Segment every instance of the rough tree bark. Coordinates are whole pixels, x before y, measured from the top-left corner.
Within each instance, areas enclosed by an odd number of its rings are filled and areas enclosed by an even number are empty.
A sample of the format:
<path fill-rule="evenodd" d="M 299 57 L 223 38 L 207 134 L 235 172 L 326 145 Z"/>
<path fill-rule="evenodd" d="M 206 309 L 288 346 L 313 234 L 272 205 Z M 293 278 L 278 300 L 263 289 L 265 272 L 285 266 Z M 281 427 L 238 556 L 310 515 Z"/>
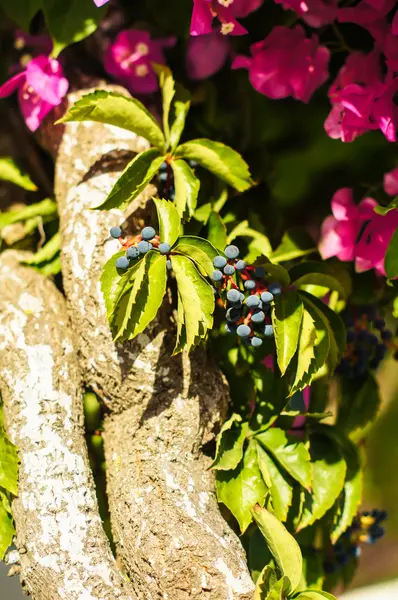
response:
<path fill-rule="evenodd" d="M 19 556 L 22 582 L 27 592 L 36 600 L 137 600 L 137 596 L 122 576 L 115 563 L 99 517 L 93 481 L 84 440 L 81 381 L 64 299 L 54 284 L 31 269 L 21 266 L 16 253 L 7 251 L 0 258 L 0 389 L 4 405 L 6 424 L 10 438 L 18 446 L 20 458 L 19 495 L 12 505 L 17 530 L 16 545 Z"/>
<path fill-rule="evenodd" d="M 205 598 L 209 600 L 247 600 L 252 597 L 254 587 L 248 571 L 242 545 L 220 515 L 215 496 L 213 474 L 207 470 L 210 461 L 200 451 L 202 445 L 213 439 L 225 415 L 228 399 L 227 387 L 221 375 L 201 349 L 191 357 L 171 357 L 170 323 L 167 307 L 153 326 L 131 343 L 114 344 L 108 327 L 99 282 L 102 265 L 120 244 L 109 238 L 109 228 L 122 222 L 124 217 L 119 211 L 103 212 L 87 210 L 91 206 L 100 204 L 116 180 L 123 165 L 114 160 L 127 150 L 137 152 L 147 147 L 146 141 L 120 129 L 95 123 L 72 124 L 66 126 L 57 159 L 56 172 L 56 193 L 61 221 L 63 278 L 71 319 L 77 338 L 79 357 L 85 382 L 99 394 L 109 410 L 104 433 L 111 518 L 117 549 L 132 580 L 140 583 L 140 598 L 182 600 Z M 143 206 L 152 192 L 146 190 L 135 206 Z"/>

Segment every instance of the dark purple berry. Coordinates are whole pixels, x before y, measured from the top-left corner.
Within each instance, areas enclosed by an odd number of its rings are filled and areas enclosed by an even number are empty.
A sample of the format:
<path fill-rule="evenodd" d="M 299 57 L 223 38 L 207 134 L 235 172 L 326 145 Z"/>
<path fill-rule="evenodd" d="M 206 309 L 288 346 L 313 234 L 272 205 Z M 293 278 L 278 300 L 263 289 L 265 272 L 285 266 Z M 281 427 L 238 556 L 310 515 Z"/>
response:
<path fill-rule="evenodd" d="M 240 337 L 245 338 L 249 336 L 251 332 L 251 331 L 250 327 L 244 324 L 242 324 L 237 327 L 237 335 Z"/>
<path fill-rule="evenodd" d="M 227 292 L 227 299 L 229 302 L 236 303 L 240 302 L 240 293 L 239 291 L 235 289 L 232 289 Z"/>
<path fill-rule="evenodd" d="M 120 227 L 115 227 L 117 226 L 110 228 L 110 234 L 113 238 L 117 239 L 122 236 L 122 231 Z"/>
<path fill-rule="evenodd" d="M 263 340 L 260 338 L 253 336 L 255 337 L 251 338 L 251 345 L 254 347 L 259 347 L 263 344 Z"/>
<path fill-rule="evenodd" d="M 264 336 L 267 337 L 273 337 L 274 333 L 273 330 L 273 326 L 269 324 L 266 324 L 264 328 Z"/>
<path fill-rule="evenodd" d="M 256 324 L 260 324 L 260 323 L 264 322 L 265 318 L 265 313 L 262 311 L 260 310 L 251 315 L 251 321 Z"/>
<path fill-rule="evenodd" d="M 381 332 L 381 338 L 385 341 L 389 341 L 392 339 L 393 335 L 391 331 L 389 330 L 385 330 Z"/>
<path fill-rule="evenodd" d="M 264 278 L 265 276 L 265 271 L 264 267 L 260 266 L 256 267 L 255 268 L 255 276 L 258 278 Z"/>
<path fill-rule="evenodd" d="M 269 292 L 273 294 L 274 296 L 277 295 L 281 294 L 281 287 L 279 283 L 270 283 L 268 286 L 268 288 Z"/>
<path fill-rule="evenodd" d="M 238 260 L 235 266 L 235 267 L 237 271 L 241 271 L 245 269 L 246 268 L 246 264 L 245 261 L 241 260 Z"/>
<path fill-rule="evenodd" d="M 116 266 L 118 269 L 125 270 L 127 269 L 129 265 L 129 261 L 127 257 L 123 256 L 121 257 L 119 257 L 116 262 Z"/>
<path fill-rule="evenodd" d="M 246 282 L 245 280 L 244 286 L 247 290 L 251 290 L 255 289 L 256 285 L 255 281 L 251 280 L 247 280 Z"/>
<path fill-rule="evenodd" d="M 128 248 L 126 252 L 126 257 L 129 259 L 135 259 L 138 257 L 140 253 L 137 247 L 132 246 Z"/>
<path fill-rule="evenodd" d="M 159 244 L 159 249 L 160 253 L 164 255 L 169 253 L 171 248 L 170 245 L 170 244 L 164 242 Z"/>
<path fill-rule="evenodd" d="M 151 250 L 152 246 L 148 241 L 142 241 L 137 244 L 137 249 L 139 250 L 140 254 L 144 254 Z"/>
<path fill-rule="evenodd" d="M 152 227 L 148 226 L 144 228 L 141 233 L 143 240 L 149 241 L 155 237 L 156 233 L 155 229 Z"/>
<path fill-rule="evenodd" d="M 258 296 L 256 295 L 250 295 L 246 300 L 246 306 L 249 308 L 256 308 L 259 306 L 260 302 L 260 300 Z"/>
<path fill-rule="evenodd" d="M 231 307 L 233 308 L 229 308 L 226 313 L 226 317 L 229 322 L 235 322 L 239 320 L 241 316 L 241 312 L 239 309 L 235 308 Z"/>
<path fill-rule="evenodd" d="M 233 245 L 230 245 L 225 248 L 224 252 L 228 259 L 234 259 L 238 257 L 239 255 L 239 250 L 237 246 Z"/>
<path fill-rule="evenodd" d="M 223 279 L 223 275 L 221 271 L 217 270 L 214 270 L 211 276 L 212 280 L 218 282 L 222 280 Z"/>
<path fill-rule="evenodd" d="M 273 301 L 274 297 L 272 293 L 268 291 L 266 291 L 261 294 L 261 299 L 263 303 L 268 304 Z"/>
<path fill-rule="evenodd" d="M 213 261 L 213 265 L 218 269 L 222 269 L 227 263 L 227 259 L 226 261 L 225 257 L 220 256 L 216 256 Z"/>
<path fill-rule="evenodd" d="M 224 274 L 228 276 L 232 276 L 235 272 L 235 269 L 233 265 L 231 265 L 227 264 L 224 268 L 223 270 Z"/>

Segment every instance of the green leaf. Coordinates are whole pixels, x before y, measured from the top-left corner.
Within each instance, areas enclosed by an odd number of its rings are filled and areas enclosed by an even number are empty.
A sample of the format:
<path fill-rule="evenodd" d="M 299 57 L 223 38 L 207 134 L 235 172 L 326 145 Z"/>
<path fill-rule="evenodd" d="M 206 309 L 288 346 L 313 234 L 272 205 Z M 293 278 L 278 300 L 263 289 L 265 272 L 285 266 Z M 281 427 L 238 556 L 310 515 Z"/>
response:
<path fill-rule="evenodd" d="M 125 210 L 130 203 L 140 194 L 151 181 L 158 171 L 160 166 L 164 162 L 164 158 L 156 149 L 152 148 L 139 154 L 130 162 L 114 185 L 111 191 L 103 203 L 93 208 L 104 210 L 110 210 L 114 208 Z"/>
<path fill-rule="evenodd" d="M 7 157 L 0 157 L 0 180 L 4 180 L 12 183 L 26 190 L 31 191 L 36 191 L 37 187 L 30 178 L 27 174 L 23 173 L 20 169 L 11 158 Z"/>
<path fill-rule="evenodd" d="M 162 93 L 162 103 L 163 125 L 163 129 L 167 147 L 169 147 L 170 139 L 170 133 L 169 118 L 171 105 L 175 92 L 175 83 L 173 75 L 170 69 L 166 65 L 158 64 L 153 64 L 153 67 L 159 79 L 159 83 Z"/>
<path fill-rule="evenodd" d="M 315 323 L 310 313 L 304 308 L 302 321 L 301 322 L 297 355 L 297 365 L 295 378 L 291 390 L 290 388 L 289 396 L 293 395 L 296 391 L 300 391 L 306 387 L 311 381 L 311 376 L 315 371 L 316 361 L 314 351 L 317 338 L 317 332 L 315 327 Z"/>
<path fill-rule="evenodd" d="M 273 509 L 276 516 L 282 521 L 286 521 L 289 509 L 292 502 L 292 495 L 293 491 L 292 487 L 283 473 L 278 468 L 272 459 L 259 444 L 257 444 L 258 462 L 260 470 L 271 495 Z"/>
<path fill-rule="evenodd" d="M 275 298 L 275 306 L 272 312 L 272 319 L 275 337 L 277 352 L 277 360 L 282 375 L 284 375 L 288 366 L 296 351 L 298 346 L 301 324 L 303 317 L 303 304 L 299 295 L 295 290 L 289 290 Z"/>
<path fill-rule="evenodd" d="M 358 390 L 355 385 L 354 389 L 355 382 L 350 382 L 341 377 L 341 384 L 343 396 L 348 400 L 341 407 L 338 415 L 337 426 L 347 434 L 357 440 L 361 439 L 364 429 L 375 420 L 381 404 L 381 400 L 378 382 L 372 373 L 368 373 L 367 378 Z"/>
<path fill-rule="evenodd" d="M 101 288 L 105 302 L 107 317 L 110 321 L 118 302 L 125 291 L 127 291 L 127 287 L 131 288 L 136 274 L 141 265 L 143 259 L 139 260 L 130 268 L 124 272 L 119 271 L 116 267 L 116 263 L 118 258 L 125 255 L 125 251 L 123 250 L 116 253 L 104 264 L 100 280 L 101 282 Z"/>
<path fill-rule="evenodd" d="M 175 93 L 173 107 L 173 113 L 172 118 L 173 122 L 171 126 L 170 137 L 170 143 L 171 151 L 174 152 L 179 142 L 185 127 L 186 118 L 190 108 L 191 102 L 191 96 L 188 90 L 186 90 L 181 84 L 175 83 Z"/>
<path fill-rule="evenodd" d="M 60 234 L 58 231 L 42 248 L 31 257 L 27 258 L 22 262 L 25 264 L 34 265 L 38 265 L 41 263 L 52 260 L 55 256 L 60 250 Z"/>
<path fill-rule="evenodd" d="M 56 275 L 61 272 L 62 268 L 60 253 L 53 258 L 48 261 L 43 262 L 36 265 L 32 265 L 32 269 L 33 268 L 40 273 L 45 276 L 52 276 Z"/>
<path fill-rule="evenodd" d="M 306 285 L 314 285 L 323 287 L 337 291 L 342 298 L 346 298 L 351 294 L 352 288 L 352 284 L 351 279 L 347 270 L 341 263 L 310 261 L 305 261 L 292 267 L 289 271 L 292 283 L 298 287 Z"/>
<path fill-rule="evenodd" d="M 303 557 L 303 575 L 301 583 L 301 586 L 313 590 L 321 590 L 323 586 L 324 576 L 324 572 L 323 561 L 321 553 L 312 547 L 304 547 L 301 545 Z"/>
<path fill-rule="evenodd" d="M 363 473 L 361 467 L 361 462 L 358 448 L 352 442 L 346 438 L 339 436 L 340 448 L 347 465 L 347 472 L 344 487 L 344 495 L 342 508 L 337 520 L 334 524 L 331 537 L 333 545 L 338 539 L 351 525 L 361 503 L 363 486 Z"/>
<path fill-rule="evenodd" d="M 199 237 L 186 235 L 179 238 L 177 246 L 173 250 L 173 252 L 184 254 L 193 260 L 201 272 L 205 275 L 210 276 L 214 270 L 213 260 L 219 254 L 209 241 Z"/>
<path fill-rule="evenodd" d="M 176 156 L 196 161 L 200 165 L 237 190 L 242 192 L 252 187 L 253 183 L 248 166 L 239 153 L 224 144 L 206 139 L 196 139 L 179 146 L 176 150 Z"/>
<path fill-rule="evenodd" d="M 29 32 L 30 23 L 32 19 L 41 8 L 42 0 L 1 0 L 0 5 L 6 14 L 20 27 L 27 32 Z"/>
<path fill-rule="evenodd" d="M 386 207 L 378 205 L 373 208 L 374 212 L 381 215 L 385 215 L 392 210 L 398 208 L 398 196 L 396 196 Z"/>
<path fill-rule="evenodd" d="M 248 430 L 248 424 L 242 422 L 241 416 L 237 414 L 233 414 L 229 420 L 224 424 L 217 439 L 216 454 L 215 458 L 211 466 L 214 470 L 231 470 L 235 469 L 243 458 L 243 448 Z"/>
<path fill-rule="evenodd" d="M 290 588 L 291 588 L 290 581 L 288 577 L 282 577 L 274 586 L 269 593 L 265 598 L 265 600 L 287 600 Z"/>
<path fill-rule="evenodd" d="M 194 218 L 199 221 L 206 225 L 210 216 L 212 212 L 220 213 L 220 212 L 228 199 L 228 189 L 226 185 L 222 190 L 217 200 L 206 203 L 202 205 L 195 211 Z"/>
<path fill-rule="evenodd" d="M 253 262 L 252 260 L 254 266 L 262 266 L 267 274 L 272 280 L 280 283 L 283 287 L 287 287 L 290 283 L 290 277 L 288 272 L 283 266 L 271 263 L 271 261 L 266 257 L 260 254 Z"/>
<path fill-rule="evenodd" d="M 343 354 L 346 348 L 346 330 L 341 317 L 324 303 L 314 296 L 300 289 L 300 294 L 301 298 L 306 298 L 325 316 L 330 326 L 337 344 L 339 355 Z"/>
<path fill-rule="evenodd" d="M 264 483 L 259 469 L 257 460 L 256 443 L 251 439 L 244 454 L 243 460 L 235 470 L 231 471 L 216 471 L 216 481 L 218 501 L 226 505 L 238 521 L 242 533 L 246 530 L 252 519 L 251 509 L 257 504 L 263 505 L 267 489 Z"/>
<path fill-rule="evenodd" d="M 336 600 L 335 596 L 324 591 L 316 590 L 305 590 L 298 595 L 295 600 Z"/>
<path fill-rule="evenodd" d="M 274 569 L 267 565 L 262 571 L 256 583 L 255 594 L 254 592 L 253 600 L 263 600 L 267 598 L 269 593 L 275 586 L 278 582 L 277 575 Z"/>
<path fill-rule="evenodd" d="M 391 239 L 386 252 L 384 261 L 384 265 L 387 277 L 391 279 L 398 277 L 398 227 L 394 233 Z"/>
<path fill-rule="evenodd" d="M 159 234 L 161 242 L 166 242 L 171 246 L 173 246 L 180 236 L 181 230 L 181 226 L 180 217 L 173 203 L 167 200 L 153 198 L 156 207 L 159 224 Z"/>
<path fill-rule="evenodd" d="M 186 339 L 186 343 L 188 351 L 202 339 L 206 336 L 208 329 L 211 329 L 213 324 L 213 315 L 215 304 L 213 289 L 201 275 L 192 261 L 187 257 L 180 255 L 173 255 L 172 260 L 172 267 L 176 278 L 179 297 L 182 305 Z"/>
<path fill-rule="evenodd" d="M 0 501 L 0 560 L 3 559 L 8 548 L 11 546 L 13 537 L 15 534 L 15 530 L 13 525 L 13 521 L 11 515 L 7 511 L 2 501 Z M 0 499 L 3 494 L 0 489 Z"/>
<path fill-rule="evenodd" d="M 330 368 L 332 373 L 337 365 L 337 354 L 338 356 L 337 346 L 330 325 L 323 312 L 320 312 L 316 306 L 306 296 L 302 298 L 304 304 L 304 308 L 311 316 L 314 322 L 316 331 L 316 338 L 314 342 L 314 350 L 313 373 L 316 374 L 325 364 L 330 355 Z"/>
<path fill-rule="evenodd" d="M 56 123 L 61 123 L 77 121 L 93 121 L 113 125 L 131 131 L 145 138 L 155 147 L 164 152 L 165 141 L 164 136 L 156 120 L 140 101 L 114 92 L 108 92 L 101 89 L 86 95 L 75 103 L 61 119 Z"/>
<path fill-rule="evenodd" d="M 312 253 L 317 251 L 317 249 L 311 236 L 310 236 L 302 229 L 297 227 L 289 229 L 284 233 L 280 244 L 270 255 L 271 260 L 278 263 L 292 260 Z"/>
<path fill-rule="evenodd" d="M 281 575 L 288 578 L 290 583 L 290 592 L 294 592 L 298 586 L 300 582 L 302 574 L 302 557 L 300 547 L 292 535 L 287 530 L 278 518 L 265 509 L 258 505 L 252 510 L 252 514 L 260 530 L 266 541 L 270 551 L 274 558 Z"/>
<path fill-rule="evenodd" d="M 157 252 L 151 251 L 145 255 L 143 260 L 139 262 L 135 275 L 133 286 L 129 291 L 124 293 L 118 304 L 113 324 L 115 331 L 114 340 L 118 339 L 125 340 L 132 339 L 142 332 L 155 317 L 162 303 L 164 294 L 166 289 L 166 256 L 161 255 Z"/>
<path fill-rule="evenodd" d="M 226 227 L 222 219 L 219 214 L 213 211 L 210 214 L 208 221 L 208 234 L 207 236 L 210 243 L 217 248 L 223 250 L 227 244 L 227 232 Z"/>
<path fill-rule="evenodd" d="M 302 515 L 298 525 L 298 531 L 305 528 L 324 516 L 327 511 L 331 508 L 339 496 L 344 486 L 347 467 L 339 446 L 329 437 L 315 433 L 310 437 L 310 449 L 313 475 L 312 482 L 312 493 L 305 492 L 305 498 Z"/>
<path fill-rule="evenodd" d="M 264 432 L 256 434 L 255 438 L 265 449 L 269 451 L 277 462 L 296 480 L 304 487 L 310 489 L 312 477 L 312 472 L 310 460 L 310 455 L 304 443 L 293 436 L 288 435 L 285 431 L 276 427 L 273 427 Z"/>
<path fill-rule="evenodd" d="M 174 175 L 175 195 L 175 205 L 181 218 L 189 220 L 193 215 L 195 211 L 200 187 L 200 181 L 195 175 L 190 166 L 183 160 L 175 160 L 171 162 L 171 166 Z"/>
<path fill-rule="evenodd" d="M 0 486 L 4 488 L 16 496 L 18 493 L 18 461 L 19 463 L 17 448 L 9 441 L 3 428 L 0 428 Z"/>
<path fill-rule="evenodd" d="M 10 224 L 27 220 L 38 216 L 41 217 L 57 217 L 57 204 L 52 200 L 46 199 L 42 201 L 25 207 L 19 210 L 4 212 L 6 213 L 0 213 L 0 231 L 6 226 Z"/>
<path fill-rule="evenodd" d="M 64 48 L 72 44 L 80 41 L 92 34 L 97 28 L 98 24 L 104 16 L 106 12 L 106 7 L 97 8 L 92 0 L 69 0 L 66 3 L 62 0 L 42 0 L 42 6 L 46 21 L 47 26 L 53 41 L 53 47 L 52 56 L 57 57 Z"/>

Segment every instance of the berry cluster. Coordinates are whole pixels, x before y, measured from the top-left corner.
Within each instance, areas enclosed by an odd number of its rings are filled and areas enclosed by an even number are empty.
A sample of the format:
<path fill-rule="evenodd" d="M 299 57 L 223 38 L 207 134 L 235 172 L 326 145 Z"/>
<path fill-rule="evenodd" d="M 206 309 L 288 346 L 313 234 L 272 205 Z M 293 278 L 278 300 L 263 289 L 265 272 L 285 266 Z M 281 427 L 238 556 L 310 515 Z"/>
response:
<path fill-rule="evenodd" d="M 171 245 L 165 242 L 161 242 L 159 237 L 153 227 L 147 226 L 142 231 L 140 235 L 131 238 L 127 240 L 122 240 L 122 231 L 120 227 L 112 227 L 110 230 L 110 234 L 113 238 L 118 239 L 122 244 L 122 248 L 126 251 L 125 256 L 122 256 L 117 259 L 116 264 L 117 269 L 125 270 L 131 266 L 136 259 L 145 254 L 150 250 L 154 249 L 159 251 L 162 255 L 168 255 L 171 249 Z"/>
<path fill-rule="evenodd" d="M 157 183 L 158 193 L 160 198 L 167 198 L 173 202 L 175 198 L 175 189 L 173 172 L 171 166 L 167 162 L 163 162 L 160 167 L 157 178 Z"/>
<path fill-rule="evenodd" d="M 265 269 L 261 267 L 249 266 L 239 258 L 240 251 L 236 245 L 228 245 L 224 251 L 225 256 L 216 256 L 213 262 L 215 269 L 211 277 L 220 294 L 226 291 L 227 309 L 226 314 L 227 322 L 225 329 L 227 333 L 235 333 L 253 347 L 258 347 L 262 345 L 263 341 L 262 337 L 273 337 L 273 331 L 270 313 L 274 296 L 282 293 L 280 284 L 267 282 L 265 278 Z"/>
<path fill-rule="evenodd" d="M 370 512 L 363 512 L 357 515 L 352 524 L 347 530 L 339 539 L 337 543 L 330 547 L 327 559 L 324 563 L 324 568 L 327 573 L 334 573 L 347 564 L 353 559 L 359 557 L 361 552 L 360 543 L 373 544 L 384 535 L 384 528 L 380 525 L 387 517 L 387 512 L 375 509 Z"/>
<path fill-rule="evenodd" d="M 378 316 L 376 306 L 365 306 L 346 311 L 342 316 L 347 328 L 347 347 L 346 352 L 337 369 L 337 373 L 345 376 L 351 378 L 361 377 L 365 375 L 368 369 L 377 369 L 387 353 L 392 349 L 394 350 L 394 357 L 398 360 L 398 353 L 395 347 L 392 332 L 386 328 L 384 320 Z"/>

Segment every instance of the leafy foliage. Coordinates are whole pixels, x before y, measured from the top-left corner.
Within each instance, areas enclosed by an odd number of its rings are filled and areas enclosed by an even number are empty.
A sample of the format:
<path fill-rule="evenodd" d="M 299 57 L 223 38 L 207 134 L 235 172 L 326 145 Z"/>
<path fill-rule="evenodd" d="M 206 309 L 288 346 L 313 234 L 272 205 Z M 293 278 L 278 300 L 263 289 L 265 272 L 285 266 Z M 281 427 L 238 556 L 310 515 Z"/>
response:
<path fill-rule="evenodd" d="M 10 497 L 18 495 L 18 455 L 16 447 L 9 441 L 4 428 L 3 419 L 3 408 L 0 402 L 0 559 L 2 559 L 6 551 L 11 544 L 15 532 L 11 512 Z"/>
<path fill-rule="evenodd" d="M 0 180 L 4 180 L 12 183 L 29 191 L 36 191 L 37 187 L 27 174 L 23 173 L 13 160 L 9 157 L 0 157 Z"/>

